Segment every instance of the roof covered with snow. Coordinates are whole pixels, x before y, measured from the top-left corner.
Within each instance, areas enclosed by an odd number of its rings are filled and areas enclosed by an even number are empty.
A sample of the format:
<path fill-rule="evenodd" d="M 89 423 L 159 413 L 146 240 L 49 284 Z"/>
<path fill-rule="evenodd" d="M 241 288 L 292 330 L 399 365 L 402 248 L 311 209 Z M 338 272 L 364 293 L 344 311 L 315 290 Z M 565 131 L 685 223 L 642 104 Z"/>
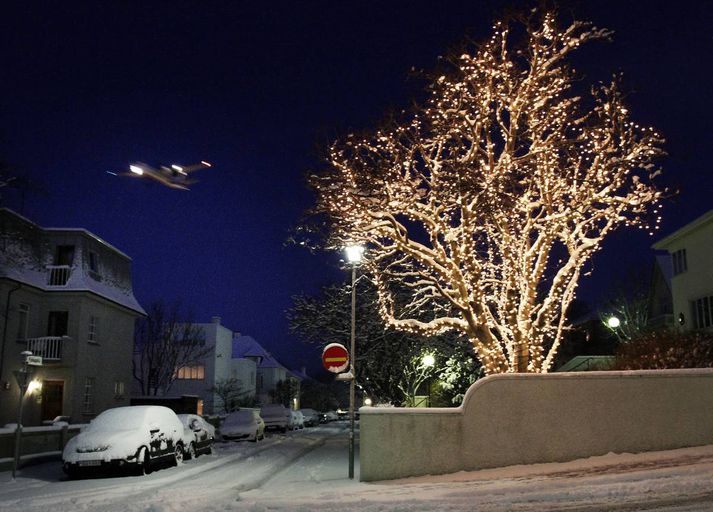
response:
<path fill-rule="evenodd" d="M 233 339 L 233 343 L 232 358 L 257 358 L 257 368 L 283 368 L 287 371 L 290 371 L 280 363 L 263 347 L 251 336 L 236 334 Z"/>

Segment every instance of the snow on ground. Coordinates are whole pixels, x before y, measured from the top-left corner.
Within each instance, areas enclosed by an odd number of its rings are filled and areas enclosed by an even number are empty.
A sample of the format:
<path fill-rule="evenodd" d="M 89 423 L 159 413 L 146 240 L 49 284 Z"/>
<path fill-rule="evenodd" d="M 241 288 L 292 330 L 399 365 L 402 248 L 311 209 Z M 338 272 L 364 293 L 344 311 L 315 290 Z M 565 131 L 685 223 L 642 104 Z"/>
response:
<path fill-rule="evenodd" d="M 528 465 L 373 483 L 363 483 L 347 479 L 348 455 L 345 424 L 331 424 L 284 435 L 275 435 L 260 443 L 218 443 L 213 454 L 189 461 L 178 467 L 158 470 L 145 477 L 127 476 L 71 481 L 64 479 L 58 462 L 24 468 L 15 482 L 8 472 L 0 473 L 0 511 L 124 511 L 177 512 L 242 510 L 253 512 L 333 510 L 362 512 L 439 510 L 448 511 L 549 511 L 654 510 L 662 512 L 696 512 L 713 510 L 713 446 L 639 454 L 612 454 L 564 463 Z"/>

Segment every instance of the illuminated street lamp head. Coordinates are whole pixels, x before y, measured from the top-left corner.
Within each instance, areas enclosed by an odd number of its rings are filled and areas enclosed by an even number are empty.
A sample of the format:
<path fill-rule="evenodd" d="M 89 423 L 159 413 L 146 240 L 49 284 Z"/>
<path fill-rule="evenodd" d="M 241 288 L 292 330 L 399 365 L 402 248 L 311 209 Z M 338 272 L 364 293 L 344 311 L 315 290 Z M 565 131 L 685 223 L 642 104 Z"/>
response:
<path fill-rule="evenodd" d="M 618 317 L 614 316 L 612 316 L 608 318 L 607 323 L 608 327 L 615 329 L 619 327 L 621 323 Z"/>
<path fill-rule="evenodd" d="M 365 406 L 370 406 L 372 405 L 372 401 L 369 397 L 365 398 L 363 403 L 364 403 Z"/>
<path fill-rule="evenodd" d="M 361 262 L 364 251 L 364 247 L 360 245 L 352 245 L 345 247 L 345 251 L 347 259 L 350 264 L 357 264 Z"/>
<path fill-rule="evenodd" d="M 422 360 L 422 364 L 426 367 L 431 367 L 435 364 L 435 360 L 434 356 L 430 354 L 427 354 L 423 356 Z"/>
<path fill-rule="evenodd" d="M 130 165 L 130 171 L 138 175 L 143 175 L 144 173 L 143 169 L 141 167 L 134 165 Z"/>

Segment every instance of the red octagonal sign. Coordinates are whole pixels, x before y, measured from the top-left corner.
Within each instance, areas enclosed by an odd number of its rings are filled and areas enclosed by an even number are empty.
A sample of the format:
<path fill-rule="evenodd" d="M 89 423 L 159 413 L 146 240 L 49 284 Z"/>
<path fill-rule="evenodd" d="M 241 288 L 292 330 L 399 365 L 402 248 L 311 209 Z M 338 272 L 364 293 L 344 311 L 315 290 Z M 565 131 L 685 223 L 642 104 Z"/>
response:
<path fill-rule="evenodd" d="M 343 345 L 336 343 L 331 343 L 324 348 L 322 356 L 323 364 L 326 370 L 335 373 L 339 373 L 345 370 L 349 364 L 349 354 L 347 350 Z"/>

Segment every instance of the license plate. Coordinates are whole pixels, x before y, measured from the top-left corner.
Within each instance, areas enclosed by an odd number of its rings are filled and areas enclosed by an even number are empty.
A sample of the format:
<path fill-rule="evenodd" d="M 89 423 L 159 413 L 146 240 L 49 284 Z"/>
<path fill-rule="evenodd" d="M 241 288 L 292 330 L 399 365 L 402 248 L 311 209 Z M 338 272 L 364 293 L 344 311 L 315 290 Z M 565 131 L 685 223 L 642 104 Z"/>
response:
<path fill-rule="evenodd" d="M 87 460 L 83 461 L 78 461 L 79 466 L 99 466 L 101 465 L 101 461 L 97 460 Z"/>

